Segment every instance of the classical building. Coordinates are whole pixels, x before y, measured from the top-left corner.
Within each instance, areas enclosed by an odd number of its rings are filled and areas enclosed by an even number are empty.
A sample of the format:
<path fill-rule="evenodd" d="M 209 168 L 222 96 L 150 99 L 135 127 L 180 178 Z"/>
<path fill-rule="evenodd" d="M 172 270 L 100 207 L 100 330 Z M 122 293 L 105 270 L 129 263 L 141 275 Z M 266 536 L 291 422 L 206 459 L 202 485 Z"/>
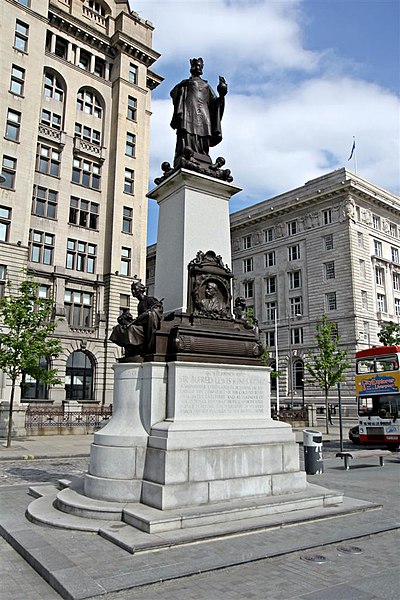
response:
<path fill-rule="evenodd" d="M 64 352 L 54 363 L 63 384 L 48 390 L 26 377 L 21 402 L 49 402 L 59 404 L 70 400 L 108 405 L 112 398 L 112 365 L 119 353 L 118 347 L 108 342 L 110 330 L 115 323 L 121 307 L 129 305 L 131 283 L 135 274 L 145 277 L 150 108 L 151 92 L 162 80 L 151 69 L 159 54 L 152 49 L 153 25 L 131 10 L 126 0 L 4 0 L 1 4 L 2 37 L 1 44 L 1 153 L 3 182 L 0 186 L 0 293 L 4 293 L 6 280 L 18 284 L 28 271 L 40 285 L 39 295 L 55 299 L 55 318 L 61 319 L 56 333 L 62 340 Z M 0 399 L 8 400 L 9 382 L 0 373 Z"/>
<path fill-rule="evenodd" d="M 316 347 L 316 327 L 324 312 L 336 326 L 340 339 L 340 348 L 348 350 L 350 360 L 354 361 L 355 350 L 379 343 L 377 334 L 384 323 L 400 320 L 400 199 L 343 168 L 310 181 L 303 186 L 257 204 L 231 215 L 232 265 L 234 276 L 233 298 L 242 296 L 258 321 L 262 336 L 273 358 L 278 354 L 279 379 L 272 379 L 272 400 L 276 402 L 278 381 L 280 403 L 287 404 L 309 402 L 323 403 L 322 391 L 311 384 L 305 365 L 308 352 Z M 351 403 L 356 395 L 351 369 L 341 387 L 344 402 Z M 156 248 L 155 244 L 148 248 L 147 281 L 152 291 Z M 332 401 L 336 402 L 337 390 L 331 390 Z"/>
<path fill-rule="evenodd" d="M 232 257 L 234 277 L 234 296 L 243 296 L 259 322 L 266 344 L 274 357 L 278 347 L 279 392 L 280 400 L 285 403 L 322 400 L 322 391 L 311 385 L 308 373 L 304 367 L 308 352 L 316 347 L 316 326 L 324 312 L 336 326 L 340 339 L 340 347 L 348 351 L 353 364 L 355 351 L 378 343 L 377 335 L 382 325 L 391 320 L 397 322 L 400 318 L 400 202 L 398 197 L 342 168 L 308 182 L 303 186 L 235 213 L 231 215 Z M 355 395 L 352 370 L 341 386 L 344 401 L 350 401 Z M 338 394 L 332 390 L 332 400 Z"/>

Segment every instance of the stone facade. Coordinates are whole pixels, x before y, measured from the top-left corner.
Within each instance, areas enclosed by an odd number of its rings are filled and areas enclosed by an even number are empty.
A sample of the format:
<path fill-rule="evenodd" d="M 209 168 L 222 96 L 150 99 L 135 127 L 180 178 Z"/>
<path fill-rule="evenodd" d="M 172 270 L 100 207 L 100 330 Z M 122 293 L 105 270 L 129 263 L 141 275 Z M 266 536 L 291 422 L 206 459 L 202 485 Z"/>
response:
<path fill-rule="evenodd" d="M 258 320 L 262 336 L 273 357 L 276 349 L 276 332 L 278 336 L 279 394 L 281 404 L 323 403 L 321 391 L 312 385 L 304 365 L 308 351 L 315 347 L 316 326 L 324 311 L 337 326 L 341 348 L 348 350 L 350 360 L 354 359 L 355 351 L 378 343 L 377 335 L 381 326 L 391 320 L 397 322 L 400 318 L 400 199 L 343 168 L 310 181 L 303 186 L 262 202 L 231 215 L 232 265 L 234 276 L 234 298 L 242 295 Z M 352 369 L 341 386 L 344 404 L 354 404 L 355 393 Z M 151 294 L 157 246 L 148 247 L 147 278 Z M 272 379 L 272 404 L 276 399 L 276 380 Z M 331 390 L 332 403 L 336 403 L 337 391 Z"/>
<path fill-rule="evenodd" d="M 1 5 L 2 36 L 1 122 L 5 132 L 0 136 L 2 170 L 5 180 L 0 187 L 0 292 L 4 292 L 4 282 L 10 280 L 17 284 L 24 276 L 24 268 L 40 283 L 40 295 L 54 298 L 56 317 L 61 320 L 56 333 L 62 340 L 64 352 L 54 363 L 64 384 L 48 391 L 28 380 L 21 402 L 62 403 L 71 399 L 86 403 L 109 404 L 112 400 L 113 374 L 111 368 L 120 350 L 107 339 L 122 307 L 131 302 L 130 286 L 135 274 L 145 278 L 150 109 L 151 91 L 163 80 L 150 69 L 160 55 L 152 49 L 152 24 L 130 10 L 128 1 L 116 0 L 5 0 Z M 7 401 L 10 390 L 6 378 L 0 376 L 0 400 Z"/>

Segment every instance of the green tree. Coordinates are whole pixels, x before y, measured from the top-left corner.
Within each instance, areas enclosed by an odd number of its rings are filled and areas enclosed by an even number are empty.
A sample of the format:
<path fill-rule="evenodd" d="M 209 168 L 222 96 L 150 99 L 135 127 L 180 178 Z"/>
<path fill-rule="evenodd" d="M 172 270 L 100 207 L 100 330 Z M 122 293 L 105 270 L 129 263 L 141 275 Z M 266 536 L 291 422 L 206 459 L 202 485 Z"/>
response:
<path fill-rule="evenodd" d="M 351 366 L 347 359 L 347 351 L 343 351 L 338 348 L 339 340 L 334 323 L 328 321 L 326 314 L 323 314 L 322 321 L 317 324 L 317 332 L 316 337 L 318 352 L 310 352 L 308 356 L 310 362 L 306 362 L 306 367 L 311 377 L 312 382 L 317 385 L 323 390 L 325 397 L 326 433 L 329 433 L 329 425 L 328 396 L 330 388 L 344 379 L 344 372 Z"/>
<path fill-rule="evenodd" d="M 7 447 L 11 447 L 12 420 L 16 383 L 19 378 L 25 373 L 42 382 L 49 385 L 59 383 L 55 369 L 45 369 L 40 366 L 41 357 L 48 359 L 56 357 L 63 351 L 59 339 L 50 336 L 56 328 L 57 324 L 51 321 L 52 305 L 52 300 L 39 298 L 37 293 L 39 284 L 29 280 L 25 280 L 14 290 L 12 285 L 8 282 L 9 295 L 3 297 L 0 301 L 0 321 L 1 325 L 0 342 L 0 369 L 8 375 L 12 383 L 10 401 L 7 440 Z"/>
<path fill-rule="evenodd" d="M 378 334 L 378 338 L 381 344 L 385 346 L 400 345 L 400 325 L 392 321 L 390 321 L 387 325 L 383 326 Z"/>

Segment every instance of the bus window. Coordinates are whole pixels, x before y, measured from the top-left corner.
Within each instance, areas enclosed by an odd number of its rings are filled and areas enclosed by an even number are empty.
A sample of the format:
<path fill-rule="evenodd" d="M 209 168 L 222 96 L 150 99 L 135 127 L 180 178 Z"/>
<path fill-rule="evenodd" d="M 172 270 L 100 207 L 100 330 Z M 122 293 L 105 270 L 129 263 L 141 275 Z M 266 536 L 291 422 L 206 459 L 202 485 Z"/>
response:
<path fill-rule="evenodd" d="M 374 372 L 374 361 L 372 360 L 365 359 L 361 359 L 357 361 L 357 373 L 359 374 L 363 374 L 367 373 Z"/>
<path fill-rule="evenodd" d="M 376 360 L 376 372 L 391 371 L 398 370 L 398 364 L 397 357 L 393 356 L 389 356 L 391 357 L 385 357 Z"/>
<path fill-rule="evenodd" d="M 359 409 L 358 411 L 360 416 L 366 416 L 372 414 L 373 408 L 373 398 L 371 397 L 359 397 Z"/>

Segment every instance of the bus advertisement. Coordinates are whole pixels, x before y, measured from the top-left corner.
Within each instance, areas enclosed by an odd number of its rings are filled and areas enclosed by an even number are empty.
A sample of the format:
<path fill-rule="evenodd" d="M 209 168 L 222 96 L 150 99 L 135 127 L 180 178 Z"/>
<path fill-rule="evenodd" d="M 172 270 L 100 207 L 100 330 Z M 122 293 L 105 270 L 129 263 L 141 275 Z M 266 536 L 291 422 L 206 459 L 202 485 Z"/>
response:
<path fill-rule="evenodd" d="M 391 447 L 398 447 L 400 443 L 400 421 L 399 417 L 400 409 L 400 346 L 380 346 L 356 352 L 356 371 L 355 382 L 358 407 L 360 443 L 381 443 Z"/>

